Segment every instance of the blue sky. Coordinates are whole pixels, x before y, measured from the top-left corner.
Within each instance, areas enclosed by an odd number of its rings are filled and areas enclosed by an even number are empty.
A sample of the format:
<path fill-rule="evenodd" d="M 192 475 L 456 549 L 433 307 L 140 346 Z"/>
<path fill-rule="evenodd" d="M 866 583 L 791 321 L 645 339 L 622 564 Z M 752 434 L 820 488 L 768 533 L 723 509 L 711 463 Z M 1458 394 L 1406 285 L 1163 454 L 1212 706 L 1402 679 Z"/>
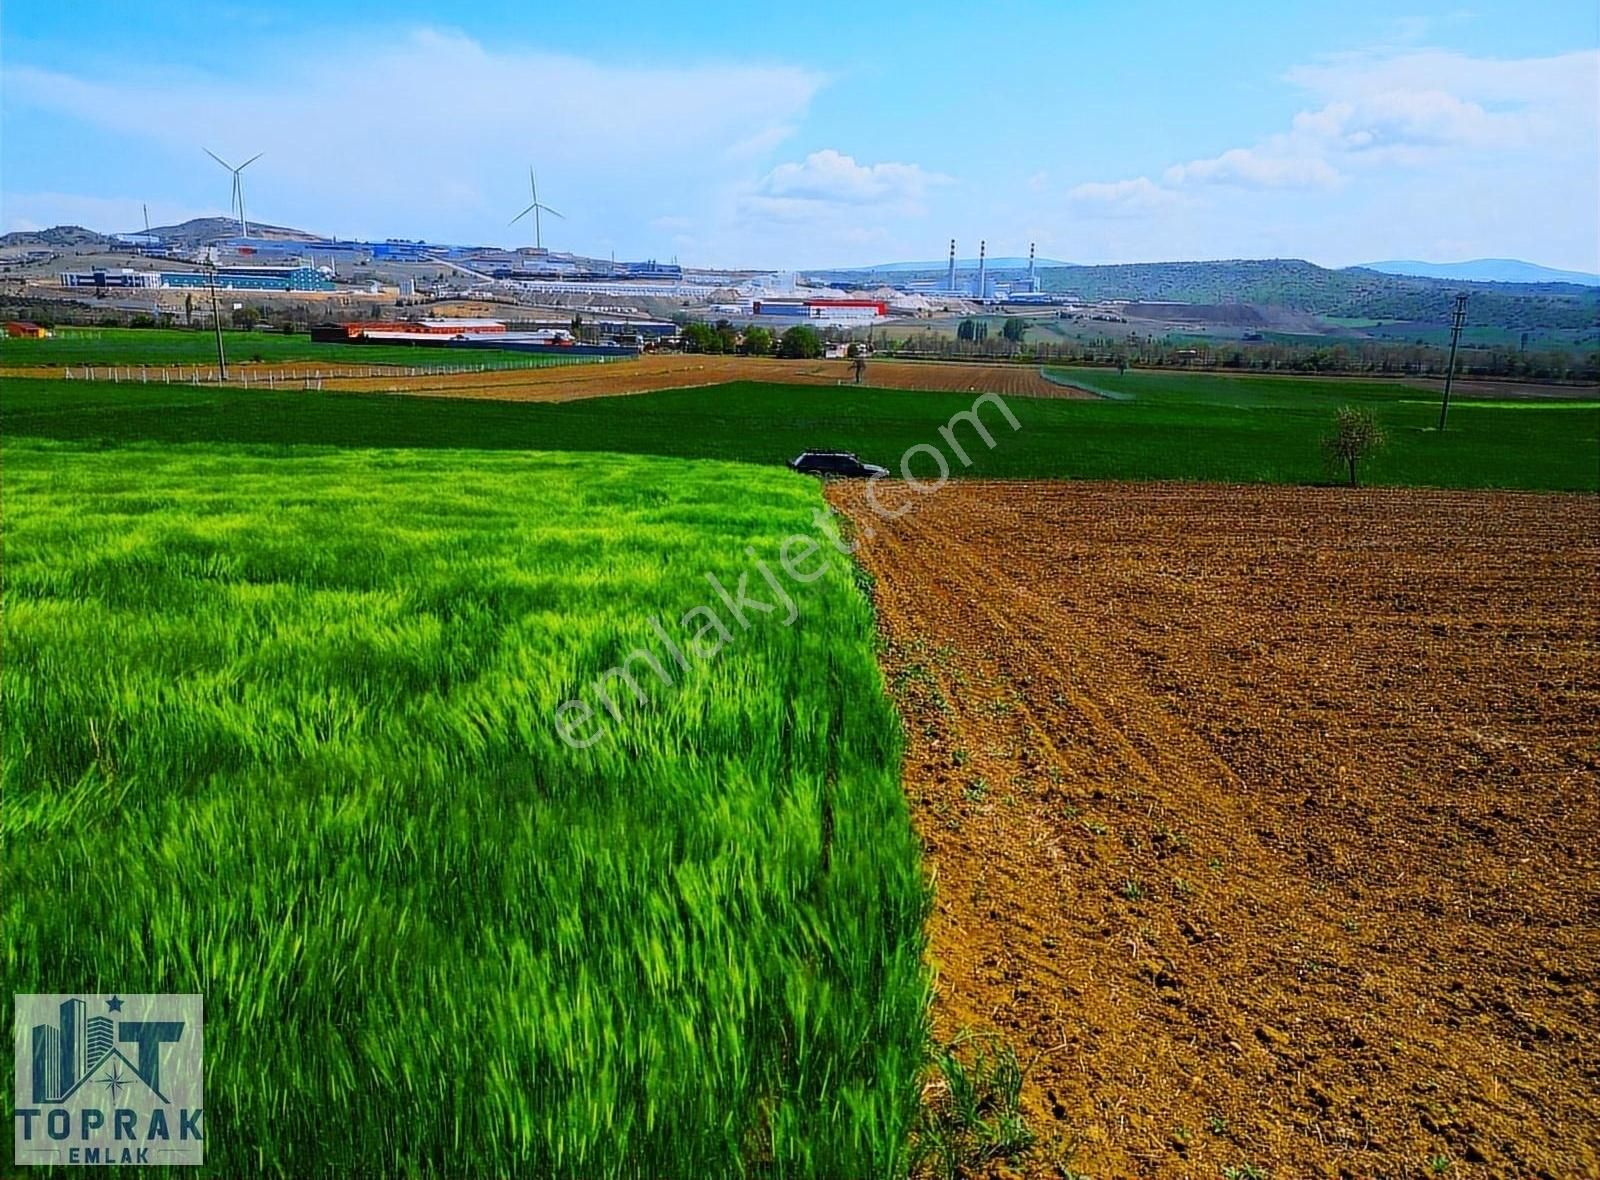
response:
<path fill-rule="evenodd" d="M 1600 7 L 1592 0 L 1428 5 L 1176 3 L 686 5 L 367 2 L 179 5 L 8 0 L 0 10 L 0 212 L 7 230 L 70 222 L 105 230 L 137 229 L 147 201 L 153 223 L 227 211 L 230 181 L 201 147 L 234 159 L 265 153 L 244 175 L 251 217 L 337 235 L 527 244 L 532 228 L 506 223 L 526 202 L 528 165 L 539 167 L 542 198 L 567 216 L 545 221 L 546 245 L 604 256 L 669 258 L 705 265 L 823 266 L 942 256 L 952 235 L 967 256 L 984 237 L 992 254 L 1026 253 L 1080 262 L 1299 256 L 1330 266 L 1390 258 L 1518 257 L 1561 268 L 1600 271 Z"/>

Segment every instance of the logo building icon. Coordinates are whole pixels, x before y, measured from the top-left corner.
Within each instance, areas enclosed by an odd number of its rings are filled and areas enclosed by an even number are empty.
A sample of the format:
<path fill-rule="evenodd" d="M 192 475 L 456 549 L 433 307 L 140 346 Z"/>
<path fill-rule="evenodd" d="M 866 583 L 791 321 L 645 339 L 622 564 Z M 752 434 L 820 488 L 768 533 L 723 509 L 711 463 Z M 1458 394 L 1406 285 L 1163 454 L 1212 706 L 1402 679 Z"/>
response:
<path fill-rule="evenodd" d="M 17 1164 L 197 1164 L 203 1162 L 202 1103 L 202 1004 L 199 995 L 147 995 L 118 996 L 16 995 L 16 1109 L 14 1113 Z"/>

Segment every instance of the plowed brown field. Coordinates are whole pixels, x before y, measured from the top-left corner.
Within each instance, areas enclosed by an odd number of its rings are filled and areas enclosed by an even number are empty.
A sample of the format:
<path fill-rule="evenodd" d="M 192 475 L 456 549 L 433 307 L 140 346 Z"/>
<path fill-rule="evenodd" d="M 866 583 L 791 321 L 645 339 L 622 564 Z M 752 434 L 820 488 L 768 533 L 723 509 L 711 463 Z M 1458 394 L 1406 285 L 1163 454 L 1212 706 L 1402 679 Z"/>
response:
<path fill-rule="evenodd" d="M 887 646 L 886 669 L 908 726 L 906 787 L 935 878 L 936 1029 L 998 1029 L 1030 1066 L 1024 1099 L 1042 1144 L 1023 1165 L 1031 1174 L 1109 1176 L 1255 1176 L 1600 1176 L 1600 562 L 1600 508 L 1593 498 L 1474 493 L 1218 487 L 959 483 L 943 488 L 898 523 L 875 519 L 852 484 L 831 487 L 830 499 L 858 522 Z"/>
<path fill-rule="evenodd" d="M 325 389 L 381 390 L 519 401 L 560 401 L 743 381 L 823 385 L 850 384 L 854 380 L 851 362 L 844 360 L 796 361 L 725 356 L 654 354 L 635 361 L 553 368 L 406 378 L 376 378 L 327 382 Z M 935 391 L 974 391 L 1038 397 L 1092 397 L 1043 379 L 1036 367 L 992 364 L 871 360 L 862 381 L 869 387 Z"/>
<path fill-rule="evenodd" d="M 744 381 L 821 385 L 850 384 L 853 380 L 852 362 L 844 360 L 795 361 L 708 355 L 651 354 L 631 361 L 477 373 L 409 375 L 400 367 L 374 376 L 363 375 L 367 367 L 311 362 L 233 365 L 234 385 L 242 382 L 247 374 L 252 386 L 264 383 L 269 372 L 290 383 L 288 389 L 316 373 L 326 390 L 379 391 L 519 401 L 561 401 Z M 1059 398 L 1081 398 L 1094 396 L 1045 380 L 1034 366 L 976 363 L 869 360 L 863 380 L 866 386 L 909 390 L 996 392 L 1007 395 Z M 65 378 L 64 368 L 36 366 L 1 369 L 8 376 Z M 472 356 L 430 354 L 419 349 L 417 366 L 475 363 Z M 123 380 L 140 380 L 138 364 L 118 367 Z M 173 366 L 172 372 L 193 372 L 195 365 Z M 100 365 L 98 373 L 107 378 L 111 370 Z M 83 366 L 73 368 L 81 378 Z"/>

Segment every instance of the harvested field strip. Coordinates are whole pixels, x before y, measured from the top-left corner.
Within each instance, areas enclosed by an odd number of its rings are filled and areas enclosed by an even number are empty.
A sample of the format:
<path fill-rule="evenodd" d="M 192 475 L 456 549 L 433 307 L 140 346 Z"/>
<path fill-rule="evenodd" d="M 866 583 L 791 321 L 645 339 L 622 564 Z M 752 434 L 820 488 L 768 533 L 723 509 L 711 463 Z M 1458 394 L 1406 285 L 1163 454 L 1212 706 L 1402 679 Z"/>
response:
<path fill-rule="evenodd" d="M 897 775 L 900 735 L 874 662 L 871 614 L 842 559 L 817 563 L 792 625 L 754 615 L 748 629 L 718 606 L 728 651 L 694 608 L 719 602 L 705 575 L 771 604 L 745 547 L 776 565 L 779 541 L 815 532 L 818 486 L 784 471 L 655 459 L 452 451 L 246 452 L 208 444 L 103 449 L 7 438 L 3 631 L 0 991 L 203 992 L 206 1006 L 208 1167 L 221 1176 L 477 1175 L 628 1177 L 893 1175 L 903 1167 L 925 1043 L 924 883 Z M 583 700 L 610 736 L 575 750 L 557 736 L 556 708 Z M 633 659 L 637 697 L 613 674 L 614 722 L 595 684 L 639 647 L 649 647 L 674 681 Z M 648 624 L 654 615 L 691 654 L 680 671 Z"/>
<path fill-rule="evenodd" d="M 946 488 L 897 523 L 873 517 L 854 486 L 832 487 L 829 498 L 874 532 L 858 553 L 874 577 L 888 676 L 908 729 L 906 787 L 938 887 L 930 932 L 940 1033 L 966 1026 L 1001 1030 L 1033 1066 L 1025 1096 L 1036 1126 L 1086 1175 L 1212 1177 L 1250 1164 L 1273 1176 L 1417 1174 L 1439 1157 L 1465 1175 L 1591 1175 L 1600 1169 L 1600 1147 L 1581 1128 L 1600 1124 L 1597 907 L 1600 903 L 1600 751 L 1597 747 L 1600 507 L 1590 498 L 1464 493 L 969 483 Z M 1057 1175 L 1043 1150 L 1036 1174 Z"/>
<path fill-rule="evenodd" d="M 320 373 L 324 389 L 360 392 L 388 392 L 515 401 L 562 401 L 745 381 L 815 385 L 853 385 L 853 363 L 846 360 L 801 361 L 709 355 L 651 354 L 629 360 L 592 363 L 593 358 L 520 358 L 483 351 L 464 352 L 439 349 L 383 349 L 364 362 L 356 346 L 331 346 L 326 364 L 314 357 L 289 363 L 229 365 L 236 374 L 248 374 L 257 386 L 266 382 L 270 374 L 295 381 Z M 935 391 L 998 392 L 1007 395 L 1054 398 L 1086 396 L 1068 387 L 1044 379 L 1037 368 L 1023 365 L 870 360 L 862 383 L 867 387 Z M 35 365 L 10 367 L 3 371 L 10 377 L 66 378 L 66 370 Z M 121 380 L 138 384 L 142 379 L 139 360 L 116 362 Z M 440 369 L 452 366 L 489 367 L 492 371 L 407 373 L 408 368 Z M 214 358 L 198 361 L 202 382 L 214 371 Z M 388 364 L 390 371 L 374 373 L 369 370 Z"/>
<path fill-rule="evenodd" d="M 664 354 L 644 357 L 635 362 L 595 371 L 518 372 L 478 375 L 469 374 L 400 381 L 381 379 L 338 382 L 340 389 L 421 393 L 506 400 L 557 401 L 742 381 L 815 385 L 853 385 L 852 362 L 845 360 L 797 361 L 762 358 Z M 1044 380 L 1035 367 L 1018 365 L 870 360 L 861 383 L 866 387 L 909 390 L 990 392 L 1029 397 L 1082 397 L 1081 392 Z"/>

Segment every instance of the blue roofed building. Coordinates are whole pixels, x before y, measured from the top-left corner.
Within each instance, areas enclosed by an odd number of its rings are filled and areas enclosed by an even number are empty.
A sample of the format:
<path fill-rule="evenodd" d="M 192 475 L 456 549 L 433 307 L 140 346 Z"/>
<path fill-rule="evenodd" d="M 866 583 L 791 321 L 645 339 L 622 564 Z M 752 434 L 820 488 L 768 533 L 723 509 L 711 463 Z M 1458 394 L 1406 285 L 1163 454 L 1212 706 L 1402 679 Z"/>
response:
<path fill-rule="evenodd" d="M 215 284 L 221 290 L 331 291 L 335 289 L 333 282 L 320 270 L 311 266 L 221 266 L 216 269 Z M 211 281 L 205 271 L 161 272 L 161 285 L 166 288 L 207 288 Z"/>

